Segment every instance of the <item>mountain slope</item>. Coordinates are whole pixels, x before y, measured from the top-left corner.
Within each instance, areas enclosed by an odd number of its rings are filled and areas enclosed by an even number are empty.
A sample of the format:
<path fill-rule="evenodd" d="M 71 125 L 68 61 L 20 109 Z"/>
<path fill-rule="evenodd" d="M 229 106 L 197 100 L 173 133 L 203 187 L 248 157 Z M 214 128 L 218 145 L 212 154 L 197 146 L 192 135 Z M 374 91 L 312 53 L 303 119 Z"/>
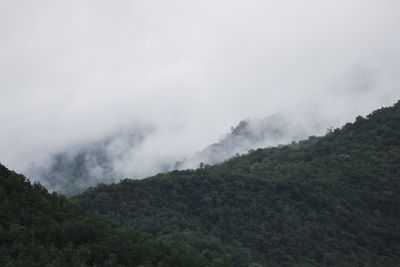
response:
<path fill-rule="evenodd" d="M 26 172 L 31 177 L 33 177 L 40 181 L 43 185 L 50 189 L 68 196 L 80 193 L 89 187 L 94 186 L 101 182 L 106 183 L 111 183 L 123 176 L 115 167 L 120 161 L 124 161 L 129 157 L 130 151 L 134 149 L 142 143 L 146 134 L 149 134 L 150 130 L 136 128 L 117 133 L 96 142 L 70 148 L 59 152 L 51 156 L 47 164 L 33 164 Z"/>
<path fill-rule="evenodd" d="M 175 171 L 139 181 L 126 179 L 117 184 L 92 188 L 76 198 L 84 208 L 115 218 L 126 224 L 168 240 L 180 240 L 198 248 L 205 248 L 232 254 L 234 261 L 245 263 L 257 262 L 271 266 L 288 266 L 299 265 L 312 266 L 325 265 L 348 266 L 394 266 L 400 263 L 400 101 L 395 106 L 378 110 L 364 118 L 358 117 L 355 122 L 329 132 L 325 137 L 311 137 L 307 140 L 292 145 L 257 150 L 215 166 L 206 166 L 198 170 Z"/>
<path fill-rule="evenodd" d="M 70 196 L 80 193 L 89 187 L 102 183 L 110 183 L 118 181 L 125 177 L 141 178 L 161 172 L 165 172 L 175 169 L 197 168 L 200 163 L 207 164 L 216 164 L 233 157 L 238 153 L 245 153 L 250 149 L 286 143 L 307 137 L 309 133 L 314 132 L 316 128 L 322 128 L 318 123 L 319 119 L 302 119 L 300 123 L 290 119 L 288 115 L 277 114 L 261 119 L 250 119 L 242 120 L 236 127 L 232 127 L 231 132 L 225 135 L 217 142 L 200 151 L 193 153 L 193 151 L 187 152 L 189 156 L 180 158 L 172 151 L 159 158 L 155 157 L 153 153 L 142 155 L 146 151 L 142 144 L 153 143 L 155 130 L 150 127 L 131 127 L 91 143 L 85 143 L 78 146 L 71 146 L 50 156 L 47 162 L 37 162 L 25 170 L 26 175 L 39 181 L 48 189 Z"/>
<path fill-rule="evenodd" d="M 45 188 L 38 184 L 31 184 L 25 177 L 9 170 L 0 164 L 0 266 L 156 266 L 230 266 L 229 262 L 218 259 L 208 252 L 200 253 L 186 248 L 178 244 L 168 245 L 161 241 L 152 239 L 146 234 L 136 232 L 117 223 L 97 215 L 89 214 L 62 196 L 55 194 L 49 194 Z"/>
<path fill-rule="evenodd" d="M 220 163 L 235 156 L 237 154 L 245 153 L 250 149 L 265 147 L 297 141 L 305 138 L 319 126 L 317 120 L 313 122 L 306 120 L 297 123 L 284 114 L 274 114 L 274 115 L 261 119 L 254 118 L 242 120 L 236 127 L 232 127 L 231 132 L 227 134 L 217 142 L 196 153 L 191 157 L 177 164 L 178 169 L 182 169 L 186 167 L 190 168 L 194 166 L 199 166 L 199 163 L 208 164 L 213 164 Z"/>

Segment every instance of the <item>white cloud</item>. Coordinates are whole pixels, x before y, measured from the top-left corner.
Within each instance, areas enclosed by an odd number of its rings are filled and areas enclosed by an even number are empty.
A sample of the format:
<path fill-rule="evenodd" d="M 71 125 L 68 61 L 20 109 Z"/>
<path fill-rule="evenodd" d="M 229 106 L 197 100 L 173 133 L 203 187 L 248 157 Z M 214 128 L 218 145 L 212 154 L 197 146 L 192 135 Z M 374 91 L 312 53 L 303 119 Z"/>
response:
<path fill-rule="evenodd" d="M 141 164 L 151 169 L 151 162 L 187 155 L 215 141 L 240 120 L 249 117 L 262 117 L 287 110 L 294 111 L 299 121 L 304 116 L 313 116 L 327 125 L 338 126 L 359 114 L 365 114 L 382 105 L 390 105 L 400 97 L 400 68 L 399 1 L 356 1 L 200 1 L 195 3 L 186 1 L 4 1 L 0 2 L 0 122 L 2 126 L 0 144 L 0 161 L 20 172 L 33 161 L 39 161 L 51 153 L 70 146 L 97 140 L 129 125 L 140 127 L 154 126 L 157 130 L 136 152 L 143 156 Z"/>

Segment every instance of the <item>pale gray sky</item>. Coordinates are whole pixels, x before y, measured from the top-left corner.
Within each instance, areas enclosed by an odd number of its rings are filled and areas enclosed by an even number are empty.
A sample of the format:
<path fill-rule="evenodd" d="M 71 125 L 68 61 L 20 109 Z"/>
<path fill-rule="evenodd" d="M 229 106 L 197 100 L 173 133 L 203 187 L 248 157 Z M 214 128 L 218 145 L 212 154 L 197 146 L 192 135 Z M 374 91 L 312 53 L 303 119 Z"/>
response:
<path fill-rule="evenodd" d="M 321 0 L 205 1 L 108 1 L 90 0 L 68 1 L 44 0 L 34 1 L 0 0 L 0 162 L 20 172 L 28 165 L 64 148 L 96 140 L 126 127 L 155 127 L 155 131 L 141 148 L 142 159 L 147 162 L 164 158 L 185 156 L 214 142 L 233 125 L 248 117 L 265 117 L 277 112 L 294 112 L 294 120 L 310 119 L 323 120 L 325 126 L 339 126 L 360 114 L 365 114 L 383 105 L 390 105 L 400 98 L 400 1 L 396 0 Z"/>

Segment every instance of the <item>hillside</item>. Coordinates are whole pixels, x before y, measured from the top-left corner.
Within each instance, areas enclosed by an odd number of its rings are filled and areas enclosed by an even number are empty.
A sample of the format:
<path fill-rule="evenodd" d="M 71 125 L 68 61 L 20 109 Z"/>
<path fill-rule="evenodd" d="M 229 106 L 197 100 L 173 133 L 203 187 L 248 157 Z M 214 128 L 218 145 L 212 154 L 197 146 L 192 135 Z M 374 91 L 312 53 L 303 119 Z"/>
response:
<path fill-rule="evenodd" d="M 68 196 L 74 195 L 82 192 L 89 187 L 97 185 L 99 183 L 110 183 L 124 176 L 114 168 L 118 161 L 124 161 L 128 154 L 143 142 L 145 136 L 150 131 L 146 129 L 129 129 L 129 130 L 118 132 L 105 138 L 92 143 L 85 143 L 78 146 L 74 146 L 51 155 L 48 163 L 34 164 L 26 171 L 27 175 L 37 180 L 47 188 Z"/>
<path fill-rule="evenodd" d="M 304 138 L 319 128 L 318 118 L 304 119 L 300 122 L 296 122 L 286 114 L 276 114 L 262 119 L 255 118 L 242 120 L 237 126 L 231 128 L 231 132 L 224 135 L 215 143 L 197 152 L 190 151 L 187 156 L 170 155 L 158 158 L 152 154 L 140 153 L 147 152 L 143 147 L 143 143 L 152 143 L 154 131 L 150 126 L 144 127 L 135 127 L 131 125 L 124 129 L 116 132 L 99 140 L 86 141 L 78 145 L 71 145 L 50 155 L 47 161 L 31 164 L 24 172 L 26 176 L 38 181 L 48 189 L 69 196 L 81 193 L 86 189 L 99 183 L 108 183 L 117 182 L 126 177 L 137 178 L 143 178 L 161 172 L 166 172 L 175 169 L 197 168 L 201 162 L 205 164 L 213 164 L 220 163 L 234 156 L 238 153 L 243 153 L 251 149 L 281 144 Z M 140 162 L 145 162 L 147 166 L 141 165 Z"/>
<path fill-rule="evenodd" d="M 177 244 L 166 245 L 163 241 L 150 238 L 147 234 L 136 232 L 113 221 L 84 211 L 61 195 L 49 194 L 45 188 L 39 184 L 31 184 L 25 177 L 9 170 L 0 164 L 0 266 L 230 266 L 229 259 L 222 260 L 215 257 L 212 253 L 205 251 L 201 253 Z"/>
<path fill-rule="evenodd" d="M 123 223 L 167 240 L 179 240 L 199 249 L 207 248 L 220 253 L 230 253 L 234 261 L 247 264 L 255 262 L 270 266 L 291 266 L 295 265 L 310 266 L 400 266 L 400 101 L 394 106 L 377 110 L 365 118 L 359 116 L 354 123 L 349 123 L 341 128 L 330 131 L 323 137 L 311 137 L 307 140 L 285 146 L 257 150 L 214 166 L 206 166 L 198 170 L 174 171 L 142 180 L 124 180 L 118 184 L 97 186 L 75 198 L 84 208 L 116 219 Z"/>
<path fill-rule="evenodd" d="M 300 122 L 296 122 L 287 115 L 278 113 L 262 119 L 254 118 L 242 120 L 237 126 L 231 128 L 231 132 L 225 135 L 217 142 L 196 153 L 192 156 L 177 163 L 178 169 L 191 168 L 194 166 L 199 166 L 199 163 L 210 164 L 215 164 L 220 163 L 233 157 L 237 154 L 245 153 L 250 149 L 288 143 L 295 140 L 299 140 L 303 139 L 318 128 L 319 120 L 315 118 L 309 119 L 304 119 Z"/>

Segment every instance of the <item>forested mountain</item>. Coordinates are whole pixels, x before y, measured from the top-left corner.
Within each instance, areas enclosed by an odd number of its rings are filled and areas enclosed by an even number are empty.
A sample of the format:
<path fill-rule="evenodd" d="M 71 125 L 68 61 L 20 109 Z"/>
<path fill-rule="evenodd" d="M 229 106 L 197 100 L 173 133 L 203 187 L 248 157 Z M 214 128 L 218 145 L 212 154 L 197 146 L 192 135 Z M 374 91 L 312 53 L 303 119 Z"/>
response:
<path fill-rule="evenodd" d="M 196 152 L 193 156 L 178 163 L 177 167 L 181 169 L 186 166 L 189 167 L 197 166 L 201 163 L 206 164 L 213 164 L 220 163 L 235 156 L 237 154 L 246 153 L 248 150 L 261 147 L 265 147 L 288 143 L 306 138 L 312 132 L 318 127 L 318 121 L 308 121 L 296 122 L 285 115 L 278 113 L 262 119 L 256 118 L 250 118 L 243 120 L 235 127 L 231 127 L 231 132 L 223 136 L 218 142 L 211 145 L 200 151 Z"/>
<path fill-rule="evenodd" d="M 0 266 L 231 266 L 228 259 L 218 259 L 212 253 L 205 251 L 201 253 L 176 243 L 167 245 L 161 240 L 151 239 L 147 234 L 136 232 L 113 221 L 87 212 L 61 195 L 49 194 L 45 188 L 39 184 L 32 184 L 23 176 L 9 170 L 0 164 Z"/>
<path fill-rule="evenodd" d="M 145 135 L 150 133 L 148 129 L 130 129 L 114 134 L 96 142 L 85 144 L 67 149 L 59 152 L 51 156 L 49 162 L 45 164 L 34 165 L 26 172 L 31 176 L 40 181 L 45 187 L 68 196 L 80 193 L 89 187 L 97 185 L 99 183 L 111 183 L 119 180 L 124 177 L 122 172 L 115 168 L 119 161 L 126 161 L 130 151 L 143 142 Z"/>
<path fill-rule="evenodd" d="M 75 198 L 84 208 L 117 219 L 121 222 L 169 241 L 179 240 L 199 249 L 207 248 L 220 253 L 231 253 L 233 261 L 249 264 L 255 262 L 269 266 L 400 266 L 400 101 L 393 106 L 377 110 L 366 117 L 358 117 L 354 123 L 348 123 L 341 128 L 330 131 L 323 137 L 310 137 L 306 140 L 288 145 L 252 151 L 246 155 L 236 157 L 224 163 L 212 166 L 206 165 L 196 170 L 174 171 L 142 180 L 124 180 L 114 185 L 98 185 Z"/>
<path fill-rule="evenodd" d="M 145 136 L 150 131 L 145 129 L 131 129 L 122 131 L 109 136 L 96 142 L 84 144 L 79 146 L 75 146 L 59 152 L 51 156 L 49 162 L 45 164 L 34 165 L 26 172 L 31 176 L 40 181 L 45 187 L 68 196 L 80 193 L 89 187 L 97 185 L 99 183 L 109 183 L 117 181 L 123 176 L 115 167 L 119 161 L 124 161 L 127 154 L 144 140 Z"/>
<path fill-rule="evenodd" d="M 124 177 L 141 178 L 158 173 L 178 169 L 197 168 L 200 163 L 209 164 L 214 164 L 222 162 L 234 156 L 238 153 L 245 153 L 250 149 L 287 143 L 295 140 L 299 140 L 306 137 L 318 127 L 318 121 L 305 120 L 297 122 L 282 114 L 276 114 L 262 119 L 253 118 L 243 120 L 236 126 L 232 128 L 230 133 L 226 134 L 217 142 L 185 158 L 166 157 L 157 161 L 151 158 L 146 158 L 145 162 L 155 161 L 150 163 L 151 168 L 138 165 L 137 158 L 144 142 L 152 138 L 153 130 L 149 127 L 136 128 L 132 127 L 115 133 L 109 136 L 91 143 L 86 143 L 68 148 L 51 155 L 47 163 L 35 164 L 26 170 L 26 174 L 38 181 L 50 190 L 70 196 L 80 193 L 89 187 L 102 183 L 110 183 L 119 181 Z M 137 168 L 122 168 L 131 165 Z"/>

